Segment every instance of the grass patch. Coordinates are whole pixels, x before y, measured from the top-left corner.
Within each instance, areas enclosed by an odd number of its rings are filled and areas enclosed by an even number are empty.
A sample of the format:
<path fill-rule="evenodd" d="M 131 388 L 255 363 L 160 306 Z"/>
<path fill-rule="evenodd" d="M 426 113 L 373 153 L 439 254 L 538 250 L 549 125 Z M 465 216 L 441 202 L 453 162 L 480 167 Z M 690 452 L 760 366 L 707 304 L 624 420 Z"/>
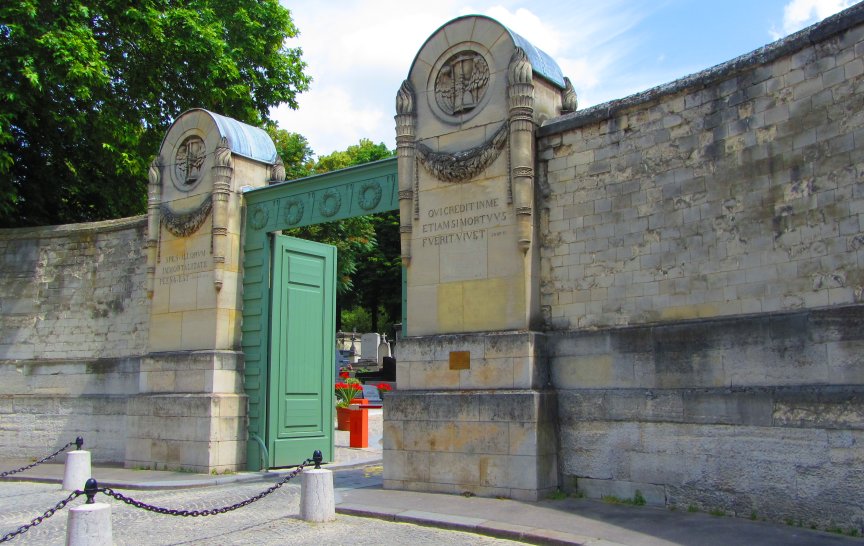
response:
<path fill-rule="evenodd" d="M 646 504 L 646 500 L 640 490 L 636 490 L 633 498 L 623 498 L 612 495 L 605 495 L 601 497 L 601 501 L 611 504 L 642 506 Z"/>
<path fill-rule="evenodd" d="M 693 513 L 698 512 L 700 511 L 698 506 L 691 504 L 687 507 L 688 512 Z"/>
<path fill-rule="evenodd" d="M 548 494 L 547 497 L 550 500 L 563 500 L 567 498 L 568 494 L 559 488 L 556 489 L 556 490 Z"/>
<path fill-rule="evenodd" d="M 725 510 L 717 508 L 713 509 L 708 512 L 711 516 L 722 517 L 726 515 L 726 514 Z"/>

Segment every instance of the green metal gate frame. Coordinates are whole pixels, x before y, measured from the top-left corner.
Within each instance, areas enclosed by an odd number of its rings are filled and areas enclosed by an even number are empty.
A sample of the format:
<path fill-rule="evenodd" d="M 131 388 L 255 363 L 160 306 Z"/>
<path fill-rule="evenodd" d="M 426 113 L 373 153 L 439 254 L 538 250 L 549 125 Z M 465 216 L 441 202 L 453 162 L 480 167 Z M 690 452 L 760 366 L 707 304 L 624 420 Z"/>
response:
<path fill-rule="evenodd" d="M 245 357 L 245 391 L 248 397 L 249 440 L 247 444 L 247 468 L 259 471 L 262 449 L 266 444 L 268 408 L 269 336 L 271 319 L 270 306 L 270 275 L 272 263 L 269 233 L 276 231 L 394 210 L 398 209 L 397 161 L 396 157 L 324 174 L 250 190 L 243 194 L 246 206 L 243 253 L 243 270 L 242 347 Z M 403 324 L 405 315 L 405 290 L 403 269 Z"/>

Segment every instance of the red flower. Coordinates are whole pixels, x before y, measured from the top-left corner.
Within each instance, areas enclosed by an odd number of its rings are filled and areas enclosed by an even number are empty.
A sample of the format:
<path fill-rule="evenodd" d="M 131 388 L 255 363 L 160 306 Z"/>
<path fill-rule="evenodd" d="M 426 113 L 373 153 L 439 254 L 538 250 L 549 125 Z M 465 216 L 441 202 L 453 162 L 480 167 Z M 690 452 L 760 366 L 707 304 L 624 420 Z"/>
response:
<path fill-rule="evenodd" d="M 380 384 L 376 385 L 377 389 L 381 392 L 387 392 L 392 391 L 392 387 L 390 384 L 386 383 L 378 383 Z"/>
<path fill-rule="evenodd" d="M 339 373 L 340 378 L 346 379 L 350 377 L 350 376 L 349 372 L 345 371 L 343 371 Z"/>
<path fill-rule="evenodd" d="M 362 386 L 358 383 L 353 383 L 339 382 L 334 384 L 334 388 L 337 400 L 337 407 L 347 407 L 356 396 L 362 391 Z"/>

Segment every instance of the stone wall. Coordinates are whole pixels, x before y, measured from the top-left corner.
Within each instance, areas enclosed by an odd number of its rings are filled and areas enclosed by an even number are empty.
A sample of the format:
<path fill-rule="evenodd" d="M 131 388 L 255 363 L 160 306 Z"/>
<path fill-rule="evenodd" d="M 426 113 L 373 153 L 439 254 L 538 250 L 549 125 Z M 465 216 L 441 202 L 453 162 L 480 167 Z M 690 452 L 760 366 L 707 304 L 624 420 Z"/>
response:
<path fill-rule="evenodd" d="M 59 447 L 82 434 L 94 460 L 120 462 L 125 454 L 127 396 L 137 392 L 141 356 L 146 352 L 150 303 L 146 296 L 144 243 L 146 220 L 142 217 L 87 224 L 4 230 L 0 231 L 0 416 L 0 456 L 37 456 Z"/>
<path fill-rule="evenodd" d="M 864 524 L 864 493 L 861 470 L 864 459 L 864 357 L 861 332 L 864 250 L 864 25 L 864 7 L 857 6 L 816 26 L 746 56 L 646 93 L 551 120 L 539 129 L 542 296 L 553 385 L 558 389 L 561 485 L 597 497 L 608 494 L 631 498 L 637 489 L 652 503 L 798 521 L 819 526 Z"/>

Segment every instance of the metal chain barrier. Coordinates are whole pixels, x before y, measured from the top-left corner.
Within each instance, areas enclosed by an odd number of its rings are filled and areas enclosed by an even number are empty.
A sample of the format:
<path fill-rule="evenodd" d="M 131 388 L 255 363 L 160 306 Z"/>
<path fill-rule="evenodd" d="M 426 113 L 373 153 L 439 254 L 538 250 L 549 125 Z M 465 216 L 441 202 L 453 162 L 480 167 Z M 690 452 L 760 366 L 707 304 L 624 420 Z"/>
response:
<path fill-rule="evenodd" d="M 164 508 L 150 505 L 126 496 L 110 488 L 99 488 L 95 479 L 90 478 L 85 485 L 84 490 L 77 490 L 51 508 L 42 515 L 35 518 L 29 523 L 24 525 L 0 538 L 0 543 L 6 542 L 38 525 L 79 496 L 83 495 L 87 496 L 86 504 L 93 504 L 95 495 L 99 493 L 103 493 L 132 506 L 156 513 L 168 515 L 190 517 L 209 516 L 229 512 L 251 504 L 269 495 L 302 472 L 308 464 L 313 463 L 318 470 L 323 458 L 320 451 L 316 451 L 312 458 L 305 460 L 296 468 L 274 485 L 259 494 L 235 504 L 217 508 L 201 510 L 181 510 Z M 31 466 L 45 461 L 63 451 L 76 442 L 71 443 L 56 453 Z"/>
<path fill-rule="evenodd" d="M 45 512 L 44 514 L 33 519 L 30 523 L 23 525 L 16 530 L 6 534 L 0 538 L 0 543 L 7 542 L 15 537 L 28 531 L 29 529 L 38 525 L 58 511 L 65 507 L 68 503 L 84 493 L 82 490 L 76 490 L 67 497 Z"/>
<path fill-rule="evenodd" d="M 77 445 L 76 449 L 80 450 L 83 445 L 83 438 L 79 437 L 68 443 L 57 451 L 29 465 L 16 469 L 3 472 L 0 472 L 0 479 L 5 478 L 8 476 L 28 470 L 43 463 L 47 462 L 66 450 L 73 445 Z"/>
<path fill-rule="evenodd" d="M 232 511 L 253 503 L 269 495 L 302 472 L 309 463 L 316 462 L 312 459 L 307 459 L 291 472 L 271 487 L 255 496 L 234 504 L 222 507 L 202 510 L 185 510 L 171 509 L 150 505 L 126 496 L 110 488 L 98 488 L 95 492 L 101 492 L 134 507 L 161 514 L 174 516 L 193 517 L 216 515 Z M 88 503 L 92 502 L 89 498 L 90 494 L 85 486 L 85 491 L 88 495 Z M 95 486 L 95 479 L 93 485 Z"/>

